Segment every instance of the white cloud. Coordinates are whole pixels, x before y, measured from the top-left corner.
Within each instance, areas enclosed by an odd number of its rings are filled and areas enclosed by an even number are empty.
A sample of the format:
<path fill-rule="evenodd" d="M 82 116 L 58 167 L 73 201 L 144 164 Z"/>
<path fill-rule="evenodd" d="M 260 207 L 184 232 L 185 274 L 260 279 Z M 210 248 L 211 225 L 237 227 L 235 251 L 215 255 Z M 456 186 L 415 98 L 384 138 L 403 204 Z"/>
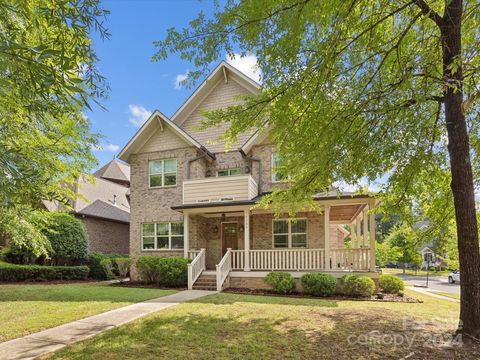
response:
<path fill-rule="evenodd" d="M 183 84 L 184 81 L 188 78 L 189 70 L 185 70 L 187 71 L 183 74 L 180 74 L 176 75 L 174 82 L 174 86 L 176 90 L 180 90 L 182 88 Z"/>
<path fill-rule="evenodd" d="M 106 143 L 104 144 L 100 144 L 92 149 L 95 151 L 104 152 L 117 152 L 119 149 L 119 145 L 114 144 L 110 143 Z"/>
<path fill-rule="evenodd" d="M 141 127 L 147 120 L 150 116 L 152 112 L 149 110 L 140 105 L 130 104 L 127 106 L 129 107 L 130 115 L 129 119 L 130 123 L 137 127 Z"/>
<path fill-rule="evenodd" d="M 258 66 L 258 62 L 256 56 L 252 54 L 248 54 L 243 57 L 239 53 L 234 53 L 233 57 L 227 54 L 226 59 L 228 63 L 239 70 L 247 76 L 256 81 L 260 83 L 262 73 L 260 68 Z"/>

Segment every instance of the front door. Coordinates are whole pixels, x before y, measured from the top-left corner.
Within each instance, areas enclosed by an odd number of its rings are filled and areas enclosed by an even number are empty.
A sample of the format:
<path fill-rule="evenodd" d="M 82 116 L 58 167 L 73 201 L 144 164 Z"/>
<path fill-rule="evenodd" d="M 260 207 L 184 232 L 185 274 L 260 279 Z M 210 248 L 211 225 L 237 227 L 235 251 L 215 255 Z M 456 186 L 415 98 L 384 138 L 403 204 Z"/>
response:
<path fill-rule="evenodd" d="M 238 249 L 237 223 L 227 222 L 229 223 L 222 223 L 222 257 L 226 252 L 228 248 L 230 248 L 234 250 Z"/>

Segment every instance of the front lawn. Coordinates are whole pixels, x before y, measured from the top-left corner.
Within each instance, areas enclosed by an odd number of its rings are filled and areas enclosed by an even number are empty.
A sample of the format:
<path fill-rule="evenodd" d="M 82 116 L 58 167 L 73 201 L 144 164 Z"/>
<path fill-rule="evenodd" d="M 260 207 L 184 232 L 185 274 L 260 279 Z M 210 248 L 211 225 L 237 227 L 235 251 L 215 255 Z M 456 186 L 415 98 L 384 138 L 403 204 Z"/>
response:
<path fill-rule="evenodd" d="M 424 276 L 428 275 L 426 270 L 421 270 L 405 269 L 404 273 L 402 268 L 382 268 L 382 273 L 384 274 L 399 275 L 420 276 Z M 448 270 L 444 270 L 440 271 L 429 271 L 429 276 L 447 276 L 451 272 Z"/>
<path fill-rule="evenodd" d="M 176 292 L 168 290 L 113 287 L 106 284 L 96 283 L 86 283 L 84 284 L 60 284 L 56 285 L 42 284 L 0 285 L 0 305 L 2 310 L 0 314 L 0 342 L 35 332 L 130 304 L 170 294 Z"/>
<path fill-rule="evenodd" d="M 429 292 L 439 295 L 446 296 L 444 297 L 449 297 L 455 299 L 460 300 L 460 294 L 453 293 L 429 290 Z"/>
<path fill-rule="evenodd" d="M 114 329 L 45 357 L 49 359 L 200 359 L 399 359 L 403 357 L 411 359 L 462 359 L 479 358 L 480 348 L 463 347 L 451 349 L 440 346 L 426 347 L 433 344 L 428 340 L 453 333 L 455 329 L 459 310 L 459 304 L 407 291 L 407 295 L 421 299 L 424 303 L 411 304 L 364 301 L 342 301 L 275 297 L 222 293 L 185 303 L 151 315 L 127 325 Z"/>

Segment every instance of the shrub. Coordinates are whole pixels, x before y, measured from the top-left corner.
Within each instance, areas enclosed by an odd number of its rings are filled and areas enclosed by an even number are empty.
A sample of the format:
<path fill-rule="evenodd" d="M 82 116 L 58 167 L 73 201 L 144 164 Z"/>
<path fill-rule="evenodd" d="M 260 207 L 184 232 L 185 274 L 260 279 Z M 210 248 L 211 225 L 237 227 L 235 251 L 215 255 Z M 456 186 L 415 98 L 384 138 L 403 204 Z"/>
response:
<path fill-rule="evenodd" d="M 31 265 L 20 265 L 1 262 L 0 265 L 0 281 L 10 282 L 11 281 L 36 281 L 59 280 L 83 280 L 87 278 L 90 269 L 86 266 L 53 266 Z"/>
<path fill-rule="evenodd" d="M 320 273 L 306 273 L 301 278 L 301 282 L 304 292 L 316 296 L 327 296 L 331 295 L 335 293 L 336 285 L 336 278 L 332 275 Z"/>
<path fill-rule="evenodd" d="M 156 283 L 160 285 L 176 287 L 186 286 L 188 281 L 187 266 L 190 261 L 191 260 L 178 257 L 143 256 L 138 259 L 136 264 L 139 272 L 140 278 L 143 281 L 151 283 Z"/>
<path fill-rule="evenodd" d="M 343 289 L 344 289 L 346 295 L 353 296 L 370 296 L 374 294 L 375 288 L 375 284 L 373 280 L 367 276 L 347 275 L 342 278 Z"/>
<path fill-rule="evenodd" d="M 82 221 L 67 213 L 57 212 L 52 212 L 50 215 L 50 219 L 48 228 L 44 230 L 46 236 L 50 243 L 52 251 L 49 254 L 55 264 L 74 264 L 86 259 L 88 255 L 88 236 L 85 226 Z"/>
<path fill-rule="evenodd" d="M 126 278 L 129 274 L 131 262 L 131 259 L 127 257 L 123 257 L 121 258 L 114 258 L 113 260 L 116 265 L 120 277 L 122 278 Z"/>
<path fill-rule="evenodd" d="M 399 293 L 404 290 L 404 282 L 398 277 L 393 275 L 383 274 L 381 274 L 379 280 L 379 287 L 386 293 Z"/>
<path fill-rule="evenodd" d="M 271 286 L 276 293 L 285 294 L 290 293 L 295 287 L 295 282 L 294 278 L 291 274 L 284 272 L 271 272 L 266 275 L 264 282 Z"/>
<path fill-rule="evenodd" d="M 103 280 L 107 280 L 113 278 L 118 272 L 117 264 L 114 261 L 115 258 L 125 258 L 125 256 L 120 254 L 106 254 L 99 252 L 93 252 L 89 254 L 88 261 L 88 265 L 90 269 L 89 277 L 96 279 Z"/>

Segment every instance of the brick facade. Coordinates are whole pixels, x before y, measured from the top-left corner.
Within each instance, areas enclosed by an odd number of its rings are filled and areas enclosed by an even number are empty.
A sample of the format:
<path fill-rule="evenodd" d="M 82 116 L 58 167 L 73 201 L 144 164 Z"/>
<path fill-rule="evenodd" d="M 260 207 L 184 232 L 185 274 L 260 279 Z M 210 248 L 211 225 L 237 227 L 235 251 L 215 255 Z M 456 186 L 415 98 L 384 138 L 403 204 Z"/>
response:
<path fill-rule="evenodd" d="M 128 224 L 91 217 L 81 218 L 86 227 L 89 239 L 88 250 L 90 252 L 96 251 L 104 253 L 108 253 L 129 254 L 129 224 Z"/>

